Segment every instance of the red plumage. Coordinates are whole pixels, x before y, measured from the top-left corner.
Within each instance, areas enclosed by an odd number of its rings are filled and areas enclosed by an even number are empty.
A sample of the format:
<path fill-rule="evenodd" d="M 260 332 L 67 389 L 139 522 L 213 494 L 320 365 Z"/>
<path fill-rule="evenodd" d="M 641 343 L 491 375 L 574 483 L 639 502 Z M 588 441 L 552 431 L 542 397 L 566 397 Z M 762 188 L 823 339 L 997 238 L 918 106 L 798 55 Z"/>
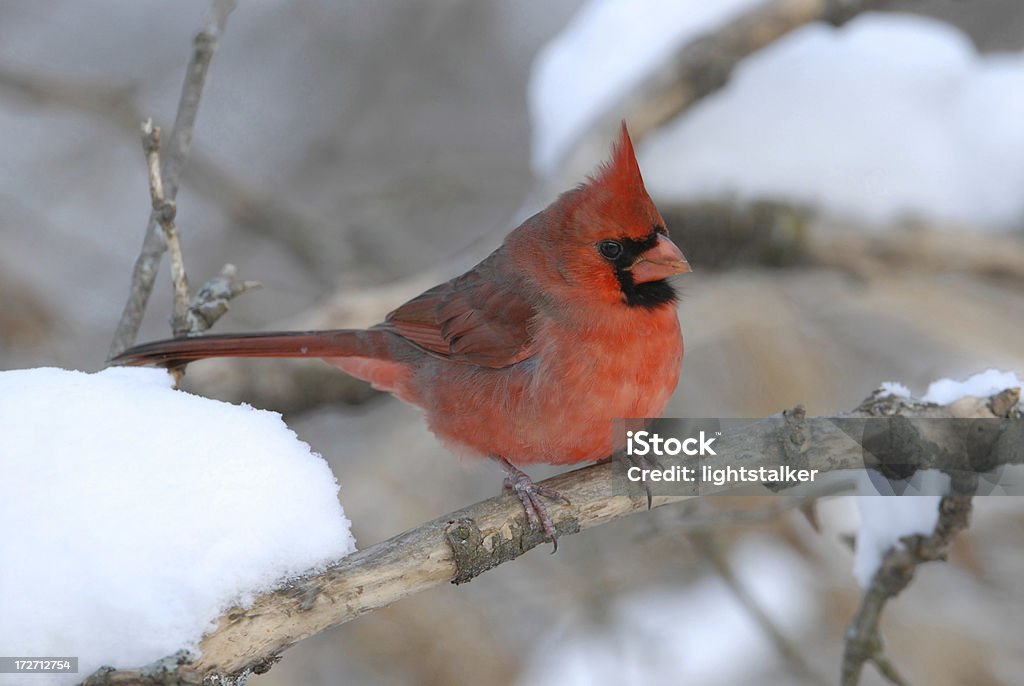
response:
<path fill-rule="evenodd" d="M 500 248 L 468 272 L 427 291 L 391 312 L 381 324 L 366 330 L 209 336 L 149 343 L 127 351 L 112 361 L 121 364 L 179 363 L 209 357 L 320 357 L 342 370 L 423 409 L 431 431 L 454 448 L 520 465 L 534 463 L 567 464 L 600 460 L 612 452 L 612 419 L 660 416 L 677 383 L 684 347 L 668 277 L 690 270 L 679 249 L 668 238 L 664 222 L 646 192 L 625 125 L 609 160 L 595 175 L 511 232 Z M 523 501 L 533 522 L 536 514 L 550 528 L 535 493 Z M 535 490 L 522 473 L 510 468 L 516 490 Z"/>

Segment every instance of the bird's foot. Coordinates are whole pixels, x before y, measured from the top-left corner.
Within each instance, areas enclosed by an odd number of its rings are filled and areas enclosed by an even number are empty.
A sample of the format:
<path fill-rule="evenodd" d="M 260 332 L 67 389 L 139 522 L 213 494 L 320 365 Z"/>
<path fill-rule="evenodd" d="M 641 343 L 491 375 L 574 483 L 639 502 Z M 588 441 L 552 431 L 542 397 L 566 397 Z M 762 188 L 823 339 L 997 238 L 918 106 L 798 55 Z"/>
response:
<path fill-rule="evenodd" d="M 559 492 L 552 489 L 539 486 L 524 472 L 513 465 L 503 458 L 495 458 L 505 471 L 504 490 L 514 493 L 520 501 L 523 507 L 529 523 L 532 528 L 542 528 L 552 542 L 553 546 L 552 553 L 557 552 L 557 534 L 553 523 L 543 499 L 547 499 L 561 502 L 565 504 L 570 504 L 569 500 Z"/>

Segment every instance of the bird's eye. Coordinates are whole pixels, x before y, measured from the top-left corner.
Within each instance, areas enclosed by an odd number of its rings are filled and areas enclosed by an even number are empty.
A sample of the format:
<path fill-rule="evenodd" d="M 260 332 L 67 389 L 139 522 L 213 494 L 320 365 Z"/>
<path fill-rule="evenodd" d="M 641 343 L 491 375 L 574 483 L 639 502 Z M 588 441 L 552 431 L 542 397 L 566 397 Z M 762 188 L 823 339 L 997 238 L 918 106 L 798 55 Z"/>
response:
<path fill-rule="evenodd" d="M 616 241 L 607 240 L 601 242 L 598 247 L 600 252 L 605 258 L 613 260 L 620 256 L 623 250 L 622 244 Z"/>

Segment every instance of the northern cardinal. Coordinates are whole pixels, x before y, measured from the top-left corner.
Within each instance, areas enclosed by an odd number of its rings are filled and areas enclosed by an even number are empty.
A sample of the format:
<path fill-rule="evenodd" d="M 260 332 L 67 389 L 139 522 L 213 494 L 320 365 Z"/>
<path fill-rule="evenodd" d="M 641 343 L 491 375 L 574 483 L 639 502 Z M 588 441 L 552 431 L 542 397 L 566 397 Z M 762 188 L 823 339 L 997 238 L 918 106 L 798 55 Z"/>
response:
<path fill-rule="evenodd" d="M 554 543 L 555 531 L 542 498 L 561 499 L 559 493 L 536 486 L 516 465 L 585 463 L 609 457 L 613 451 L 612 422 L 618 418 L 646 418 L 660 415 L 677 384 L 683 352 L 683 341 L 676 311 L 676 293 L 667 278 L 691 270 L 679 248 L 670 240 L 665 223 L 646 192 L 625 123 L 610 159 L 594 176 L 512 230 L 501 247 L 465 274 L 427 290 L 387 315 L 385 321 L 369 329 L 215 335 L 162 341 L 133 347 L 111 361 L 118 364 L 177 364 L 210 357 L 320 357 L 339 369 L 424 410 L 430 430 L 445 443 L 464 452 L 497 460 L 506 472 L 505 484 L 518 495 L 532 527 L 541 526 Z"/>

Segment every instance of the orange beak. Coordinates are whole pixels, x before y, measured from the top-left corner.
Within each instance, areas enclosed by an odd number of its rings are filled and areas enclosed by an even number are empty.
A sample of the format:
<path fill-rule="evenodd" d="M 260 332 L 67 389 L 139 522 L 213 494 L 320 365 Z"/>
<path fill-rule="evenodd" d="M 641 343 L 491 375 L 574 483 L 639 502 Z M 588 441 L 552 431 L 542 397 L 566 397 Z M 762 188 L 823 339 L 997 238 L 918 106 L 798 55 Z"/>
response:
<path fill-rule="evenodd" d="M 641 254 L 629 269 L 633 276 L 633 282 L 637 284 L 661 280 L 677 274 L 692 272 L 690 266 L 680 250 L 667 236 L 659 234 L 655 245 Z"/>

